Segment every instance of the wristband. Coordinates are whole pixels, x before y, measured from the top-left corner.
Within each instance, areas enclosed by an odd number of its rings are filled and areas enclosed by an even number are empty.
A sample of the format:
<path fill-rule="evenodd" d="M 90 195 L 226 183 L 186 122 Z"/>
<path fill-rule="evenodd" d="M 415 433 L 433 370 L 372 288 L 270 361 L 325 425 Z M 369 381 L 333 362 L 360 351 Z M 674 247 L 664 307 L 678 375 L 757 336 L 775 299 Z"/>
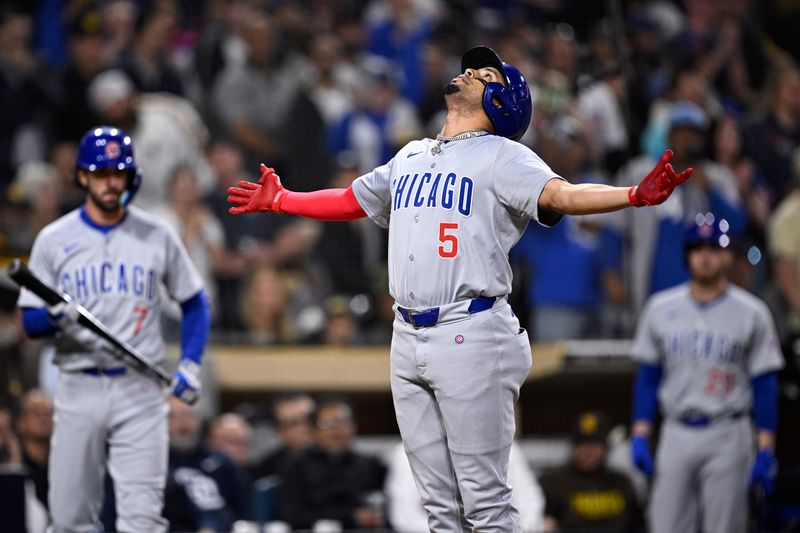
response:
<path fill-rule="evenodd" d="M 641 207 L 642 205 L 638 200 L 635 195 L 637 188 L 637 186 L 631 186 L 628 190 L 628 199 L 630 204 L 635 207 Z"/>
<path fill-rule="evenodd" d="M 286 214 L 282 211 L 281 206 L 282 202 L 285 195 L 288 195 L 289 191 L 288 190 L 281 188 L 275 195 L 273 199 L 271 211 L 280 214 Z"/>

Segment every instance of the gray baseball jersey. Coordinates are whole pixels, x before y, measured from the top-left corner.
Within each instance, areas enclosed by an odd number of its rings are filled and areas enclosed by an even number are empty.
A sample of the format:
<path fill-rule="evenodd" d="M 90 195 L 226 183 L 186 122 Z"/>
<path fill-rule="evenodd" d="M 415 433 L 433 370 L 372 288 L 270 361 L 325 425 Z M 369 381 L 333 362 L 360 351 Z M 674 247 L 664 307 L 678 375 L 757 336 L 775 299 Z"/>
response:
<path fill-rule="evenodd" d="M 512 274 L 508 259 L 508 251 L 520 238 L 530 218 L 538 220 L 538 200 L 546 183 L 557 176 L 536 154 L 521 144 L 493 134 L 441 144 L 442 154 L 431 153 L 440 143 L 430 139 L 414 141 L 402 148 L 390 162 L 357 179 L 353 185 L 355 195 L 364 211 L 380 226 L 389 228 L 389 291 L 399 305 L 409 308 L 426 308 L 464 300 L 481 295 L 494 296 L 507 295 L 511 289 Z"/>
<path fill-rule="evenodd" d="M 447 142 L 426 139 L 409 143 L 388 163 L 357 179 L 352 188 L 361 207 L 378 224 L 389 229 L 389 289 L 398 306 L 391 349 L 392 394 L 400 432 L 431 531 L 521 531 L 508 480 L 509 453 L 515 429 L 513 408 L 531 365 L 530 342 L 504 297 L 511 291 L 512 274 L 507 254 L 522 234 L 530 218 L 540 220 L 537 203 L 546 183 L 557 176 L 535 153 L 519 143 L 495 135 L 477 135 Z M 417 328 L 406 322 L 408 308 L 436 318 L 435 325 Z"/>
<path fill-rule="evenodd" d="M 718 299 L 704 304 L 698 303 L 692 296 L 687 283 L 654 295 L 648 302 L 641 316 L 634 346 L 634 355 L 640 362 L 661 364 L 664 371 L 659 391 L 659 402 L 666 417 L 678 417 L 699 414 L 711 417 L 750 410 L 752 399 L 750 379 L 755 376 L 782 368 L 783 361 L 773 320 L 765 304 L 753 295 L 731 284 Z"/>
<path fill-rule="evenodd" d="M 160 220 L 133 206 L 128 209 L 125 220 L 112 231 L 104 232 L 93 225 L 79 209 L 65 215 L 43 229 L 35 240 L 29 262 L 30 269 L 46 283 L 68 294 L 100 320 L 121 339 L 129 343 L 151 362 L 158 364 L 164 361 L 164 347 L 160 326 L 160 316 L 162 304 L 162 283 L 171 298 L 179 302 L 189 299 L 202 289 L 202 281 L 179 239 L 169 227 Z M 110 355 L 84 352 L 81 346 L 62 336 L 57 341 L 57 362 L 64 371 L 99 366 L 120 366 L 119 360 Z M 22 291 L 19 301 L 20 307 L 40 307 L 45 304 L 30 291 Z"/>
<path fill-rule="evenodd" d="M 49 498 L 53 531 L 94 531 L 101 508 L 106 467 L 114 482 L 117 505 L 117 531 L 166 531 L 167 523 L 161 516 L 167 467 L 167 403 L 164 390 L 150 378 L 136 372 L 118 372 L 125 364 L 107 353 L 87 352 L 84 344 L 63 333 L 58 336 L 55 361 L 61 368 L 55 401 L 55 425 L 52 439 L 49 466 L 50 491 Z M 180 241 L 166 224 L 134 207 L 129 207 L 123 220 L 111 228 L 102 228 L 93 223 L 81 208 L 68 214 L 42 229 L 33 246 L 29 266 L 43 281 L 65 292 L 86 308 L 120 338 L 133 346 L 152 363 L 161 364 L 165 358 L 160 323 L 162 284 L 171 298 L 180 302 L 189 299 L 202 289 L 201 281 Z M 42 307 L 44 303 L 29 291 L 23 291 L 18 302 L 21 307 Z M 97 367 L 114 370 L 109 374 L 98 373 Z"/>
<path fill-rule="evenodd" d="M 752 402 L 750 378 L 781 368 L 783 363 L 773 321 L 765 304 L 753 295 L 731 284 L 712 302 L 700 303 L 694 299 L 687 283 L 653 295 L 648 301 L 641 316 L 634 346 L 635 358 L 644 363 L 659 364 L 664 368 L 658 398 L 665 418 L 656 457 L 656 475 L 650 505 L 651 530 L 655 533 L 696 530 L 699 507 L 702 521 L 701 530 L 711 533 L 745 533 L 747 521 L 747 483 L 753 458 L 753 430 L 748 415 Z"/>

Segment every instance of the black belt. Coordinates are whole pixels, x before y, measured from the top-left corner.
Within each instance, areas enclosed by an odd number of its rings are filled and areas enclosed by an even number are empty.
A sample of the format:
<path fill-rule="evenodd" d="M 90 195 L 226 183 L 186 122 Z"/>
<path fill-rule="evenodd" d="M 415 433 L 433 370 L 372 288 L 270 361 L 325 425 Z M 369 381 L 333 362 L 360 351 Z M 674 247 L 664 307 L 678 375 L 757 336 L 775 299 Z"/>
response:
<path fill-rule="evenodd" d="M 128 371 L 127 367 L 113 367 L 109 368 L 95 367 L 80 370 L 85 374 L 86 374 L 98 377 L 100 376 L 115 377 L 124 375 Z"/>
<path fill-rule="evenodd" d="M 712 416 L 699 414 L 685 415 L 677 418 L 678 421 L 684 425 L 692 427 L 706 427 L 717 421 L 728 419 L 739 419 L 747 414 L 743 411 L 735 411 L 737 412 L 727 413 L 722 415 Z"/>
<path fill-rule="evenodd" d="M 435 326 L 438 323 L 440 315 L 440 307 L 431 308 L 419 311 L 399 307 L 397 309 L 404 321 L 416 328 L 423 328 Z M 474 314 L 491 308 L 494 304 L 497 298 L 495 297 L 479 297 L 472 299 L 467 310 L 468 314 Z"/>

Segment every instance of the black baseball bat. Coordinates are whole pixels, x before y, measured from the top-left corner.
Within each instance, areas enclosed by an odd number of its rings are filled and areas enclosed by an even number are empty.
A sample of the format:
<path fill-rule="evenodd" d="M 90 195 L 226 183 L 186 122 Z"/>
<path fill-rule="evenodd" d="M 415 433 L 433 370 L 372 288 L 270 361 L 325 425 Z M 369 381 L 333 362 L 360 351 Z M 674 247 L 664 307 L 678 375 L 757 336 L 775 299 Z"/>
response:
<path fill-rule="evenodd" d="M 111 354 L 129 364 L 138 370 L 152 376 L 167 385 L 171 384 L 171 378 L 165 371 L 149 362 L 130 345 L 113 334 L 105 325 L 82 306 L 76 304 L 79 315 L 76 319 L 78 323 L 109 342 L 116 350 L 110 351 Z M 50 287 L 41 280 L 19 259 L 14 259 L 8 267 L 8 276 L 19 285 L 28 289 L 44 301 L 49 307 L 61 303 L 71 303 L 72 299 L 69 295 L 61 293 Z"/>

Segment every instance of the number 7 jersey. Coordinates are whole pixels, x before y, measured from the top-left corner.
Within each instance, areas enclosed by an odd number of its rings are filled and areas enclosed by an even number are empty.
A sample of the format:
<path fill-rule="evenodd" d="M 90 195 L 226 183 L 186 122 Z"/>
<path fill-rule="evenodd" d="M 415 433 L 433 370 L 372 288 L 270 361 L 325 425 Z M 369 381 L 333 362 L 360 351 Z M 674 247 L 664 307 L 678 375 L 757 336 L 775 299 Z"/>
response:
<path fill-rule="evenodd" d="M 120 223 L 110 227 L 102 227 L 93 223 L 82 208 L 68 213 L 44 228 L 34 242 L 29 263 L 29 268 L 47 284 L 69 295 L 107 326 L 117 336 L 134 347 L 150 362 L 160 364 L 164 359 L 164 348 L 160 323 L 163 293 L 178 302 L 186 301 L 202 290 L 202 281 L 178 237 L 165 223 L 131 205 Z M 120 361 L 109 354 L 84 352 L 81 346 L 60 335 L 57 339 L 57 362 L 65 371 L 97 366 L 120 366 Z M 19 307 L 41 307 L 45 304 L 30 291 L 22 290 L 19 301 Z"/>
<path fill-rule="evenodd" d="M 352 187 L 360 206 L 380 227 L 389 227 L 389 292 L 401 307 L 423 309 L 481 296 L 503 296 L 511 291 L 512 273 L 508 258 L 508 251 L 520 238 L 531 218 L 549 226 L 558 220 L 553 213 L 539 214 L 538 201 L 546 182 L 559 177 L 532 151 L 520 143 L 498 136 L 488 134 L 480 136 L 446 142 L 425 139 L 409 143 L 388 163 L 358 178 Z"/>

